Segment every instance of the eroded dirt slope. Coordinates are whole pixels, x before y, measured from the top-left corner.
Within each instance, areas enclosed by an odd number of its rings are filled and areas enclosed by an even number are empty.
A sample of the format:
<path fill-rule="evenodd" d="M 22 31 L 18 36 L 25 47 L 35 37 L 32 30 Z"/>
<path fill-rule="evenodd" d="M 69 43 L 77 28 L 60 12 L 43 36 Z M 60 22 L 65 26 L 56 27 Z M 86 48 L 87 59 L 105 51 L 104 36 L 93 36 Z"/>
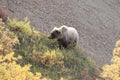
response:
<path fill-rule="evenodd" d="M 8 13 L 12 18 L 15 17 L 19 19 L 23 19 L 24 17 L 28 17 L 28 18 L 31 22 L 32 26 L 39 30 L 48 34 L 53 27 L 58 26 L 64 25 L 71 26 L 75 27 L 78 31 L 80 36 L 80 47 L 81 47 L 86 50 L 88 55 L 94 59 L 98 64 L 102 66 L 104 64 L 109 62 L 111 58 L 112 54 L 112 50 L 117 39 L 120 39 L 120 1 L 118 0 L 0 0 L 0 6 L 5 8 L 6 9 Z"/>

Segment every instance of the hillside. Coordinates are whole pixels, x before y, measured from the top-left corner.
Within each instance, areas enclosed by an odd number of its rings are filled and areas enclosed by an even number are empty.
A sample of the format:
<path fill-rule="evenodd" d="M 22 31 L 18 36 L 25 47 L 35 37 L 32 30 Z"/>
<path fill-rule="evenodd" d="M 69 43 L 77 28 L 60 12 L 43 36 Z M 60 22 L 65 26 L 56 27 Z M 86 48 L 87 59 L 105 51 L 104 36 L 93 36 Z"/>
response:
<path fill-rule="evenodd" d="M 59 48 L 57 41 L 52 40 L 48 39 L 46 35 L 43 33 L 32 28 L 31 29 L 30 23 L 26 17 L 24 20 L 25 21 L 18 21 L 15 19 L 11 20 L 10 18 L 6 23 L 7 24 L 2 23 L 0 18 L 0 74 L 0 79 L 5 80 L 11 79 L 12 80 L 57 80 L 94 80 L 99 77 L 100 72 L 99 72 L 98 68 L 94 62 L 95 61 L 93 61 L 85 55 L 85 53 L 82 49 L 78 48 L 65 48 L 63 47 Z M 42 74 L 42 78 L 41 76 Z"/>
<path fill-rule="evenodd" d="M 60 26 L 64 24 L 66 25 L 75 27 L 78 31 L 80 36 L 80 47 L 81 47 L 86 51 L 88 55 L 94 59 L 100 65 L 102 65 L 109 62 L 111 58 L 112 54 L 112 50 L 114 46 L 116 40 L 120 38 L 120 4 L 119 0 L 0 0 L 0 6 L 5 7 L 8 13 L 11 18 L 15 17 L 21 20 L 22 18 L 22 21 L 24 17 L 29 17 L 27 18 L 31 21 L 31 25 L 35 28 L 47 34 L 49 34 L 50 30 L 55 26 Z"/>

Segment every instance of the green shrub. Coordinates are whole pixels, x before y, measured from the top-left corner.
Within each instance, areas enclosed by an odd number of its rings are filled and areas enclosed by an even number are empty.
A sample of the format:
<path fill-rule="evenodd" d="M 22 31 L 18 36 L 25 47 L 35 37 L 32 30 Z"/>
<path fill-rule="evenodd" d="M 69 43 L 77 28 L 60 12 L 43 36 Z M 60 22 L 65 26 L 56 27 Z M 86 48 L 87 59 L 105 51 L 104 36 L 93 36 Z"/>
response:
<path fill-rule="evenodd" d="M 24 20 L 25 21 L 18 21 L 15 19 L 12 20 L 8 18 L 8 25 L 12 28 L 13 28 L 14 31 L 20 32 L 27 35 L 31 35 L 32 33 L 31 26 L 30 28 L 30 23 L 26 17 Z"/>
<path fill-rule="evenodd" d="M 48 51 L 44 53 L 40 54 L 39 53 L 39 52 L 34 51 L 33 54 L 33 58 L 34 62 L 38 65 L 38 64 L 42 65 L 46 67 L 51 67 L 55 65 L 59 65 L 59 64 L 63 63 L 63 58 L 64 58 L 62 54 L 61 52 L 60 54 L 60 52 L 56 50 L 51 50 L 53 51 Z"/>

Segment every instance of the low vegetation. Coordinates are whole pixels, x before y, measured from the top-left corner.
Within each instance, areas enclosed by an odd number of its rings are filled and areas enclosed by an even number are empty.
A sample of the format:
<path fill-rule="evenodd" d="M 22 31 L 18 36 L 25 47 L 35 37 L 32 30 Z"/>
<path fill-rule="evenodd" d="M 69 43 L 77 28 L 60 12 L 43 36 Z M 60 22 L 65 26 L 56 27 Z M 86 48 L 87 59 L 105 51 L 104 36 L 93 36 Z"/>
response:
<path fill-rule="evenodd" d="M 4 79 L 9 80 L 7 79 L 16 80 L 14 79 L 19 80 L 50 80 L 48 79 L 55 80 L 95 80 L 98 74 L 97 69 L 96 71 L 96 66 L 92 60 L 86 56 L 85 57 L 85 52 L 80 49 L 72 48 L 66 48 L 68 49 L 63 48 L 59 48 L 58 44 L 56 40 L 49 40 L 45 34 L 31 28 L 30 23 L 26 17 L 24 20 L 25 21 L 17 21 L 16 19 L 10 20 L 12 19 L 8 19 L 7 24 L 0 22 L 0 79 Z"/>

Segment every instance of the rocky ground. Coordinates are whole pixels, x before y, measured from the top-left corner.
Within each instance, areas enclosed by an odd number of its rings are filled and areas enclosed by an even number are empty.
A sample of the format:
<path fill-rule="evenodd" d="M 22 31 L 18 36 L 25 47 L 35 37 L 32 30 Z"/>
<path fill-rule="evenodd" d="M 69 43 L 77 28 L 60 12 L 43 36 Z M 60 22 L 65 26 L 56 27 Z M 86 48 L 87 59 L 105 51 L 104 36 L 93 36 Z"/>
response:
<path fill-rule="evenodd" d="M 120 39 L 120 0 L 0 0 L 0 7 L 4 7 L 7 11 L 8 15 L 12 18 L 16 18 L 15 17 L 21 20 L 22 19 L 26 17 L 31 21 L 31 25 L 35 28 L 47 34 L 49 34 L 50 31 L 53 27 L 58 26 L 65 25 L 74 27 L 78 30 L 80 38 L 80 47 L 84 49 L 87 53 L 88 55 L 89 56 L 95 60 L 97 64 L 101 66 L 110 61 L 112 54 L 112 50 L 114 47 L 115 41 L 119 39 Z"/>

